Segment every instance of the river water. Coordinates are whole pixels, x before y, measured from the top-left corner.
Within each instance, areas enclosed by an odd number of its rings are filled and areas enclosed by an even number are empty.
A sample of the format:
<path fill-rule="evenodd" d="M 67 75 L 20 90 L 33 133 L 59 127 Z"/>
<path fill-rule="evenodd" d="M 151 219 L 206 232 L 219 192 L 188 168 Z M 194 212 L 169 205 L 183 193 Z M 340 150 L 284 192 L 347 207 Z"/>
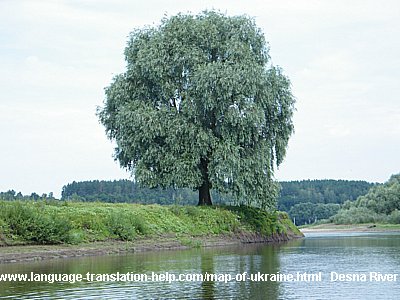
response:
<path fill-rule="evenodd" d="M 39 262 L 6 264 L 0 265 L 0 274 L 26 274 L 30 279 L 51 281 L 53 275 L 65 276 L 56 282 L 20 281 L 0 282 L 0 299 L 201 299 L 400 299 L 400 233 L 361 233 L 308 233 L 305 238 L 278 245 L 245 245 L 233 247 L 140 253 L 114 256 L 90 257 L 52 260 Z M 209 280 L 200 281 L 199 274 L 209 274 Z M 69 283 L 78 275 L 82 276 L 82 281 Z M 47 277 L 40 278 L 44 273 Z"/>

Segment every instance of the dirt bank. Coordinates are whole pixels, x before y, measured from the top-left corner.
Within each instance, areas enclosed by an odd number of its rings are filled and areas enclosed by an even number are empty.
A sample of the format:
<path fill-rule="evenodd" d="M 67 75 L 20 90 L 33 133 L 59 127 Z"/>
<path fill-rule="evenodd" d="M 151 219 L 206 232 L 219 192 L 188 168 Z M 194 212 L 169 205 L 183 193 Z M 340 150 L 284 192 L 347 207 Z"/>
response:
<path fill-rule="evenodd" d="M 395 232 L 400 231 L 400 225 L 398 224 L 395 225 L 391 224 L 371 224 L 373 223 L 365 224 L 338 224 L 340 225 L 330 223 L 328 224 L 315 225 L 298 229 L 303 233 L 324 232 Z"/>
<path fill-rule="evenodd" d="M 246 243 L 277 243 L 303 237 L 293 233 L 285 234 L 277 234 L 270 236 L 264 236 L 259 234 L 242 232 L 232 235 L 196 236 L 197 237 L 186 236 L 166 235 L 148 238 L 148 237 L 139 239 L 132 242 L 112 241 L 91 243 L 76 245 L 35 245 L 13 246 L 6 246 L 0 247 L 0 263 L 11 263 L 29 261 L 35 261 L 47 259 L 54 259 L 113 254 L 148 251 L 170 250 L 187 249 L 197 247 L 212 247 L 234 245 Z"/>

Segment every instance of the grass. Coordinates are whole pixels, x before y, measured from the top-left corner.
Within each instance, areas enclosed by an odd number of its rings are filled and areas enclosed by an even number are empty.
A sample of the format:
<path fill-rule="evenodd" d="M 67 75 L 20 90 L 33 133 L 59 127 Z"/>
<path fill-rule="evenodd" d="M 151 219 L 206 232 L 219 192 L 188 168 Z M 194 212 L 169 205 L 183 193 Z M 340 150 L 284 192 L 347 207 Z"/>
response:
<path fill-rule="evenodd" d="M 183 243 L 195 243 L 190 239 L 199 236 L 226 234 L 242 232 L 256 232 L 264 235 L 285 234 L 290 232 L 298 233 L 297 229 L 291 222 L 286 213 L 277 212 L 269 213 L 254 208 L 242 206 L 232 207 L 220 207 L 170 206 L 92 202 L 42 201 L 38 202 L 28 201 L 0 201 L 0 245 L 33 244 L 78 244 L 91 242 L 112 240 L 133 241 L 141 237 L 154 237 L 169 234 L 179 236 Z"/>
<path fill-rule="evenodd" d="M 395 230 L 400 230 L 400 224 L 376 224 L 376 228 L 380 229 Z"/>

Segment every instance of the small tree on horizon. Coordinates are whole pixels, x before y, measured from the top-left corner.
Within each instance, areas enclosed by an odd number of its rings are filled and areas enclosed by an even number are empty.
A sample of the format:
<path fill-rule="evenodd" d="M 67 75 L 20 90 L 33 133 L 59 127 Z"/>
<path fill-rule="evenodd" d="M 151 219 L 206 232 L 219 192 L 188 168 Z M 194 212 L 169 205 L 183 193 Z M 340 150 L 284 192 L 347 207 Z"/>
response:
<path fill-rule="evenodd" d="M 105 126 L 108 137 L 116 142 L 115 157 L 122 167 L 131 171 L 137 182 L 149 187 L 187 187 L 199 191 L 199 205 L 212 205 L 210 193 L 211 189 L 234 196 L 240 203 L 266 208 L 275 208 L 278 189 L 273 177 L 275 166 L 279 166 L 285 155 L 288 140 L 293 131 L 292 115 L 294 108 L 294 99 L 291 93 L 290 83 L 279 68 L 272 66 L 269 61 L 268 46 L 262 33 L 252 18 L 245 16 L 229 16 L 213 11 L 208 11 L 195 15 L 178 14 L 169 18 L 164 18 L 159 26 L 135 30 L 131 34 L 125 50 L 126 71 L 116 76 L 107 88 L 104 107 L 97 109 L 100 122 Z"/>

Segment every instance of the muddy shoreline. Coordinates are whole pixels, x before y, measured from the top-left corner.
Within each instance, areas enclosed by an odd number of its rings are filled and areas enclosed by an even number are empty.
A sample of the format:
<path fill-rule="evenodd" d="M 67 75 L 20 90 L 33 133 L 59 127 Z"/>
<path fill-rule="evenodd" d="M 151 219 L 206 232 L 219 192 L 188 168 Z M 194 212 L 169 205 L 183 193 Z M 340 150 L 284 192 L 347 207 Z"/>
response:
<path fill-rule="evenodd" d="M 381 224 L 374 224 L 353 224 L 347 225 L 325 224 L 317 225 L 308 227 L 300 228 L 299 229 L 302 233 L 306 233 L 329 232 L 400 232 L 400 226 L 389 226 Z"/>
<path fill-rule="evenodd" d="M 47 260 L 50 259 L 57 259 L 87 256 L 95 256 L 115 254 L 131 253 L 147 251 L 174 250 L 195 248 L 200 247 L 217 247 L 253 243 L 278 243 L 287 241 L 298 238 L 304 237 L 293 233 L 285 234 L 276 234 L 271 236 L 267 236 L 255 233 L 246 233 L 242 232 L 237 234 L 227 235 L 199 236 L 186 236 L 166 235 L 154 237 L 144 237 L 131 242 L 126 242 L 113 240 L 102 242 L 96 242 L 77 245 L 34 245 L 4 246 L 0 247 L 0 264 Z"/>

